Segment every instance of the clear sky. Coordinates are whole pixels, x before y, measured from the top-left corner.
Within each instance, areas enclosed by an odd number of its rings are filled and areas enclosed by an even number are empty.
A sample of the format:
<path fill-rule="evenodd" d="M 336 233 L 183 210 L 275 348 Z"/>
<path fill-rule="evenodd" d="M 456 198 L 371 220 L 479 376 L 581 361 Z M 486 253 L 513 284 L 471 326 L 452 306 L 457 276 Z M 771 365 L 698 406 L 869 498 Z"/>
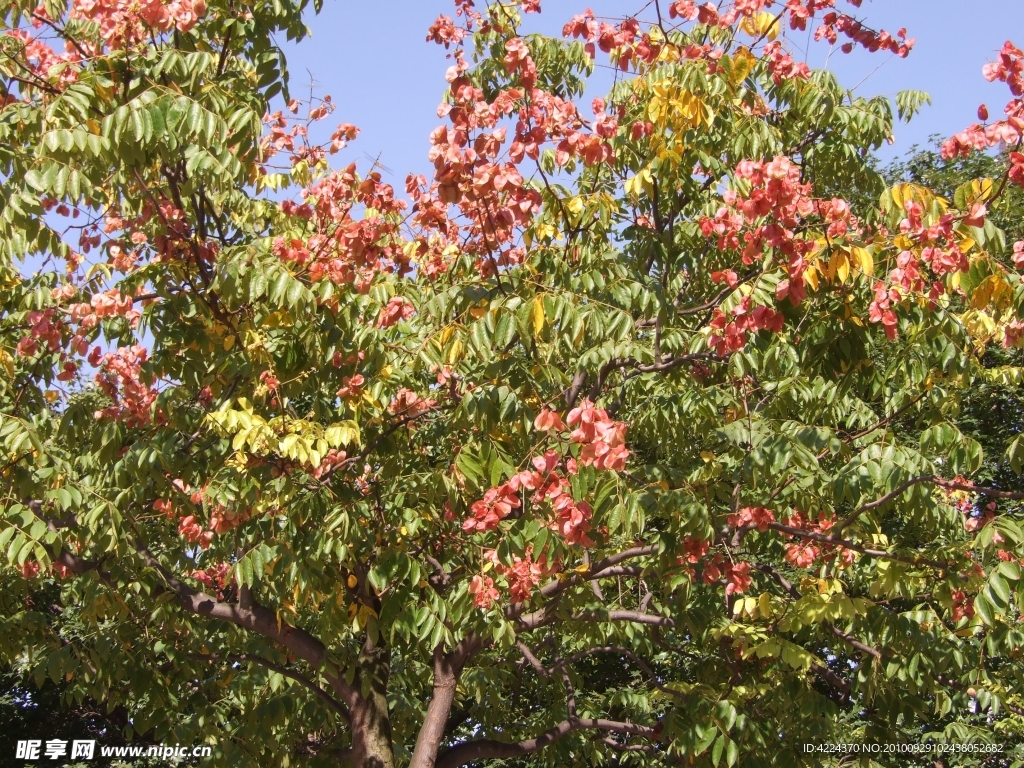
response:
<path fill-rule="evenodd" d="M 454 15 L 451 0 L 325 0 L 321 15 L 307 17 L 313 36 L 287 49 L 294 93 L 307 94 L 311 72 L 319 92 L 331 94 L 338 108 L 326 123 L 352 122 L 361 128 L 361 137 L 344 152 L 343 159 L 359 159 L 361 169 L 370 163 L 365 156 L 378 157 L 393 172 L 384 178 L 401 190 L 408 172 L 429 174 L 430 166 L 426 159 L 429 132 L 442 122 L 435 113 L 445 86 L 444 73 L 449 65 L 444 47 L 425 42 L 426 30 L 439 14 Z M 896 146 L 881 155 L 888 159 L 935 133 L 950 135 L 974 121 L 978 104 L 985 100 L 994 119 L 1011 96 L 1004 83 L 988 84 L 981 75 L 981 66 L 993 57 L 1008 38 L 1024 48 L 1024 0 L 865 0 L 857 16 L 871 26 L 894 32 L 903 26 L 918 43 L 907 59 L 858 51 L 846 56 L 836 50 L 827 61 L 847 88 L 859 84 L 858 93 L 895 95 L 898 90 L 912 88 L 929 92 L 935 102 L 910 124 L 896 126 Z M 621 18 L 643 6 L 646 0 L 542 0 L 543 14 L 527 16 L 527 30 L 560 35 L 562 24 L 589 5 L 599 15 Z M 818 67 L 825 62 L 830 46 L 811 41 L 809 64 Z M 598 71 L 591 96 L 602 95 L 610 80 L 608 69 Z M 793 38 L 793 44 L 804 48 L 808 39 Z M 598 64 L 607 63 L 599 51 Z"/>

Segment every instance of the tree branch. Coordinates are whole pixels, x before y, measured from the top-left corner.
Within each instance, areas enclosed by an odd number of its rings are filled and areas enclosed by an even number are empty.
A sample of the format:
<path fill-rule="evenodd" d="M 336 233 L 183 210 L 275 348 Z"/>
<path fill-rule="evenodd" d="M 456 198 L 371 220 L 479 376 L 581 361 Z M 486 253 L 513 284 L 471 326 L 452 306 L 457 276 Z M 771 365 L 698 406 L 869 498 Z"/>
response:
<path fill-rule="evenodd" d="M 872 502 L 867 503 L 858 508 L 835 527 L 834 530 L 840 532 L 854 522 L 863 513 L 879 507 L 899 496 L 908 489 L 917 484 L 933 480 L 932 476 L 921 476 L 908 480 L 889 493 Z"/>
<path fill-rule="evenodd" d="M 252 631 L 282 645 L 316 669 L 320 671 L 326 660 L 327 652 L 322 642 L 305 630 L 291 625 L 280 619 L 277 613 L 252 600 L 250 606 L 244 608 L 240 605 L 218 601 L 215 597 L 192 588 L 175 577 L 143 546 L 136 543 L 135 548 L 145 564 L 157 571 L 166 585 L 166 589 L 176 597 L 180 606 L 189 612 L 221 620 Z M 321 672 L 350 708 L 359 695 L 357 690 L 348 684 L 343 677 Z"/>
<path fill-rule="evenodd" d="M 504 759 L 521 756 L 535 752 L 576 730 L 589 729 L 611 732 L 625 733 L 651 738 L 655 736 L 653 728 L 630 723 L 598 719 L 568 718 L 535 738 L 513 743 L 501 742 L 487 739 L 462 743 L 445 752 L 437 762 L 437 768 L 456 768 L 477 761 L 488 759 Z"/>
<path fill-rule="evenodd" d="M 677 625 L 672 618 L 628 610 L 610 610 L 606 611 L 583 611 L 573 615 L 568 621 L 595 621 L 628 622 L 673 628 Z M 517 618 L 517 625 L 521 631 L 529 631 L 545 626 L 554 622 L 555 618 L 549 606 Z"/>
<path fill-rule="evenodd" d="M 346 724 L 350 723 L 350 717 L 348 711 L 342 703 L 335 699 L 321 687 L 311 680 L 289 668 L 280 666 L 261 657 L 246 654 L 230 655 L 222 657 L 215 655 L 204 655 L 192 654 L 196 658 L 214 661 L 221 660 L 242 663 L 251 663 L 259 665 L 278 673 L 306 687 L 320 698 L 343 719 Z"/>
<path fill-rule="evenodd" d="M 421 728 L 418 734 L 409 768 L 434 768 L 441 742 L 444 737 L 459 677 L 468 659 L 482 648 L 483 644 L 478 636 L 470 635 L 462 640 L 451 653 L 445 655 L 443 645 L 439 644 L 434 651 L 434 670 L 433 693 Z"/>
<path fill-rule="evenodd" d="M 885 551 L 866 548 L 849 540 L 797 528 L 778 523 L 769 523 L 769 528 L 797 537 L 843 547 L 869 556 L 881 558 L 913 565 L 925 565 L 944 570 L 949 570 L 955 568 L 955 564 L 937 561 L 917 556 L 913 557 L 906 557 L 890 553 Z"/>

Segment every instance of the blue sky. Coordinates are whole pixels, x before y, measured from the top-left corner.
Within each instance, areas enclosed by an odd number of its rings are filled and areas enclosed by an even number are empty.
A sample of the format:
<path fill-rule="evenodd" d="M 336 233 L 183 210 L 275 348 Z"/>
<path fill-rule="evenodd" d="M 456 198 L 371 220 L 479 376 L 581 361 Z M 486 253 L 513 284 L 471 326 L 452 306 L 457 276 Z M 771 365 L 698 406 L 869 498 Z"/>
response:
<path fill-rule="evenodd" d="M 343 160 L 357 159 L 364 170 L 369 163 L 365 156 L 378 157 L 393 172 L 384 178 L 401 190 L 408 172 L 429 174 L 430 166 L 426 159 L 429 132 L 442 122 L 435 113 L 445 86 L 444 73 L 449 65 L 443 47 L 425 41 L 426 30 L 439 14 L 454 15 L 451 0 L 389 0 L 382 2 L 327 0 L 321 15 L 307 17 L 313 36 L 286 49 L 295 95 L 308 94 L 311 74 L 318 92 L 331 94 L 338 108 L 328 123 L 352 122 L 361 128 L 360 138 L 343 153 Z M 993 58 L 1007 38 L 1024 47 L 1024 0 L 865 0 L 857 15 L 872 27 L 895 31 L 903 26 L 918 43 L 908 59 L 858 51 L 846 56 L 837 50 L 827 61 L 847 88 L 859 84 L 858 93 L 895 95 L 897 91 L 910 88 L 928 91 L 935 102 L 910 124 L 896 126 L 896 145 L 881 154 L 889 159 L 934 133 L 950 135 L 975 120 L 976 106 L 984 100 L 995 118 L 1011 96 L 1004 83 L 989 84 L 981 77 L 981 65 Z M 643 0 L 542 0 L 543 14 L 528 16 L 526 30 L 558 35 L 564 22 L 589 5 L 597 15 L 622 18 L 644 5 Z M 826 61 L 829 45 L 811 42 L 809 63 L 819 67 Z M 588 98 L 602 94 L 609 81 L 607 70 L 599 70 Z M 793 38 L 794 43 L 803 48 L 807 39 Z M 598 64 L 606 63 L 599 52 Z"/>

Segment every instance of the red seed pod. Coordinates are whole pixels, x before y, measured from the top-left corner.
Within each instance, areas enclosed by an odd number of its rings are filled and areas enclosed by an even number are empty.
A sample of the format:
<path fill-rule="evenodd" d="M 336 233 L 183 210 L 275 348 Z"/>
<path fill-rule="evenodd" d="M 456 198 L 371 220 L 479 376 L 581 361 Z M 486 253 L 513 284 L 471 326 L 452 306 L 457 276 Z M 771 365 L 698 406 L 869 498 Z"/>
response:
<path fill-rule="evenodd" d="M 980 121 L 987 121 L 989 116 L 986 104 L 981 104 L 978 108 L 977 114 Z"/>

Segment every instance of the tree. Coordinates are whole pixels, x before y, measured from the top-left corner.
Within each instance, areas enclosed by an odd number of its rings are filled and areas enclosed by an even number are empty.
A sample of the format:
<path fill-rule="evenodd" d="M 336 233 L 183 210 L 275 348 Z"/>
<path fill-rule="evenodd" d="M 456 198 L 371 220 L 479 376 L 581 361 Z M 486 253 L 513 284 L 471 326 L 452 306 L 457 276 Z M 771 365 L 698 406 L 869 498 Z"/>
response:
<path fill-rule="evenodd" d="M 1009 150 L 989 175 L 948 191 L 905 180 L 888 186 L 869 156 L 892 133 L 891 103 L 857 96 L 793 58 L 785 36 L 816 24 L 816 38 L 907 55 L 913 41 L 870 28 L 830 2 L 653 3 L 649 22 L 573 17 L 561 41 L 519 31 L 538 0 L 475 7 L 463 0 L 427 34 L 452 52 L 440 127 L 431 134 L 434 179 L 408 178 L 405 202 L 377 174 L 328 162 L 358 131 L 344 123 L 320 146 L 309 129 L 333 111 L 331 100 L 291 101 L 273 34 L 302 35 L 301 3 L 74 2 L 70 8 L 14 3 L 4 17 L 2 344 L 8 380 L 0 384 L 4 482 L 3 659 L 36 676 L 65 681 L 67 702 L 95 699 L 130 712 L 130 731 L 178 743 L 216 742 L 219 763 L 390 766 L 617 764 L 820 764 L 849 756 L 808 751 L 806 744 L 903 742 L 909 751 L 872 753 L 876 764 L 959 759 L 939 749 L 959 744 L 970 759 L 995 765 L 1021 744 L 1021 489 L 1004 481 L 1021 468 L 1016 414 L 992 436 L 962 406 L 983 381 L 1019 386 L 1024 243 L 1009 244 L 988 213 L 1024 179 L 1021 52 L 1009 43 L 984 74 L 1011 87 L 1005 118 L 972 126 L 942 145 L 948 159 L 1002 144 Z M 608 98 L 576 110 L 599 47 L 621 74 Z M 909 119 L 927 96 L 909 91 L 896 97 L 898 116 Z M 58 612 L 38 595 L 59 585 Z"/>

